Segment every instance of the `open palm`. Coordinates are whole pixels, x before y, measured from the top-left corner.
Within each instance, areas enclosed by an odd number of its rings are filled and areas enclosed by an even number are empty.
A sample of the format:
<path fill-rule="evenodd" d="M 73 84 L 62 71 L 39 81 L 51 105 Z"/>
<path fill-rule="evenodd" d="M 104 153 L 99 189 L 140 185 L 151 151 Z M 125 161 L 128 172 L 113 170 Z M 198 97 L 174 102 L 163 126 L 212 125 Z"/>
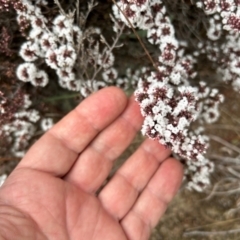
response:
<path fill-rule="evenodd" d="M 178 189 L 182 178 L 182 168 L 179 162 L 169 157 L 170 151 L 155 141 L 147 139 L 116 173 L 109 182 L 105 183 L 114 162 L 129 145 L 142 124 L 142 118 L 139 112 L 139 108 L 133 98 L 128 99 L 121 90 L 111 86 L 92 95 L 84 101 L 37 141 L 28 152 L 0 189 L 0 239 L 37 240 L 77 240 L 81 239 L 92 240 L 144 240 L 149 238 L 152 229 L 157 223 Z M 105 184 L 99 194 L 95 193 Z"/>

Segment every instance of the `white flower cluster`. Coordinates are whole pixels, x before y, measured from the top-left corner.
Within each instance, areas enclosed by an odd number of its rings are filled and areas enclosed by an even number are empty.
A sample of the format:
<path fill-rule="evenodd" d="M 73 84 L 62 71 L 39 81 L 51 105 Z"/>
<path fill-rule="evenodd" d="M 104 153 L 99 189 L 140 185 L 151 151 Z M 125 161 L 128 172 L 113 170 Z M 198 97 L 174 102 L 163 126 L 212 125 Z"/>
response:
<path fill-rule="evenodd" d="M 6 142 L 12 143 L 11 146 L 10 152 L 16 157 L 23 157 L 25 153 L 26 148 L 29 146 L 29 141 L 33 136 L 35 132 L 36 128 L 35 126 L 36 122 L 38 122 L 40 118 L 39 112 L 37 110 L 33 109 L 29 109 L 32 103 L 31 102 L 29 98 L 29 95 L 24 95 L 24 99 L 23 105 L 21 110 L 15 113 L 14 112 L 13 120 L 1 126 L 0 132 L 0 136 L 4 136 Z"/>
<path fill-rule="evenodd" d="M 200 82 L 199 85 L 199 95 L 198 93 L 199 99 L 200 97 L 202 101 L 199 102 L 198 107 L 199 111 L 199 115 L 198 119 L 200 122 L 202 121 L 209 124 L 213 123 L 217 121 L 220 115 L 219 110 L 219 105 L 224 101 L 224 97 L 223 95 L 219 93 L 218 89 L 212 88 L 214 89 L 209 89 L 211 88 L 207 87 L 206 82 Z"/>
<path fill-rule="evenodd" d="M 208 31 L 208 35 L 211 40 L 216 40 L 220 37 L 222 32 L 221 30 L 223 29 L 232 32 L 239 32 L 240 28 L 240 5 L 238 1 L 232 0 L 202 0 L 196 2 L 197 7 L 202 8 L 207 15 L 212 16 L 208 19 L 210 19 L 210 27 Z"/>
<path fill-rule="evenodd" d="M 205 11 L 205 13 L 209 15 L 209 27 L 207 31 L 207 35 L 210 41 L 204 45 L 200 43 L 199 46 L 201 54 L 207 54 L 208 59 L 214 62 L 218 63 L 217 71 L 222 77 L 223 81 L 232 83 L 233 89 L 240 92 L 240 61 L 238 60 L 239 56 L 240 46 L 240 5 L 237 1 L 231 0 L 206 0 L 197 2 L 197 6 Z M 224 29 L 227 33 L 225 31 L 225 41 L 219 45 L 216 41 L 224 35 Z"/>
<path fill-rule="evenodd" d="M 140 69 L 132 70 L 131 68 L 127 68 L 125 73 L 123 77 L 118 77 L 118 73 L 116 69 L 114 68 L 110 68 L 106 70 L 102 73 L 102 77 L 105 84 L 106 85 L 113 85 L 118 87 L 124 90 L 135 89 L 136 89 L 139 81 L 139 79 L 143 74 L 145 75 L 150 74 L 150 70 L 148 68 L 144 67 L 143 67 L 139 70 Z"/>
<path fill-rule="evenodd" d="M 41 59 L 51 68 L 55 70 L 58 76 L 60 85 L 64 88 L 74 91 L 80 91 L 80 86 L 79 81 L 76 79 L 74 66 L 75 66 L 77 55 L 77 50 L 82 38 L 82 32 L 80 28 L 73 23 L 74 19 L 71 15 L 68 17 L 60 13 L 51 23 L 45 18 L 37 4 L 33 5 L 29 0 L 23 0 L 22 3 L 24 7 L 23 9 L 17 10 L 17 19 L 20 24 L 23 18 L 29 22 L 32 30 L 29 32 L 28 41 L 22 45 L 19 53 L 25 62 L 25 63 L 19 65 L 17 72 L 17 76 L 21 81 L 30 82 L 35 86 L 45 87 L 48 84 L 49 78 L 45 70 L 40 70 L 38 66 L 41 65 Z M 41 4 L 46 4 L 46 1 L 41 1 Z"/>
<path fill-rule="evenodd" d="M 147 34 L 148 40 L 151 44 L 158 44 L 161 51 L 161 55 L 159 57 L 159 62 L 163 63 L 170 66 L 174 65 L 176 59 L 177 51 L 179 44 L 175 37 L 175 33 L 169 17 L 166 14 L 166 8 L 163 4 L 161 0 L 140 0 L 132 1 L 122 1 L 118 2 L 118 4 L 113 6 L 113 11 L 116 18 L 123 22 L 130 27 L 128 20 L 131 24 L 131 25 L 136 28 L 147 30 Z"/>
<path fill-rule="evenodd" d="M 41 124 L 41 129 L 45 132 L 49 130 L 54 124 L 53 119 L 48 117 L 49 118 L 45 118 L 41 119 L 41 121 L 40 126 Z"/>
<path fill-rule="evenodd" d="M 150 11 L 149 4 L 150 0 L 137 0 L 135 1 L 131 0 L 127 0 L 125 1 L 121 1 L 116 4 L 118 5 L 113 5 L 113 12 L 116 18 L 123 22 L 128 26 L 132 25 L 134 27 L 138 27 L 142 29 L 148 29 L 153 25 L 152 12 Z"/>
<path fill-rule="evenodd" d="M 125 19 L 126 15 L 130 21 L 132 26 L 147 30 L 147 37 L 149 42 L 159 47 L 158 69 L 152 73 L 148 71 L 140 78 L 137 90 L 135 92 L 136 100 L 139 102 L 142 115 L 145 117 L 142 129 L 142 133 L 150 138 L 158 141 L 162 144 L 170 148 L 181 160 L 186 165 L 185 176 L 188 181 L 188 188 L 202 191 L 210 182 L 209 177 L 214 168 L 212 163 L 204 157 L 208 143 L 208 139 L 200 130 L 189 131 L 192 122 L 198 120 L 201 122 L 211 123 L 217 120 L 219 115 L 218 110 L 219 104 L 223 99 L 217 90 L 208 88 L 203 81 L 198 87 L 190 87 L 189 79 L 193 78 L 197 75 L 193 70 L 193 66 L 196 60 L 192 55 L 185 55 L 185 49 L 186 43 L 178 41 L 175 37 L 175 33 L 174 28 L 167 14 L 166 8 L 161 0 L 155 0 L 143 1 L 137 0 L 135 1 L 120 1 L 118 4 L 122 11 L 115 6 L 113 8 L 116 18 L 125 23 L 129 27 L 129 22 Z M 219 30 L 221 27 L 217 26 L 215 30 Z"/>
<path fill-rule="evenodd" d="M 218 67 L 217 71 L 221 74 L 224 81 L 232 84 L 234 90 L 240 92 L 240 63 L 239 59 L 240 43 L 240 35 L 239 33 L 235 33 L 231 35 L 229 35 L 225 38 L 227 39 L 225 43 L 223 43 L 220 49 L 220 50 L 223 55 L 222 60 L 222 64 Z"/>
<path fill-rule="evenodd" d="M 117 34 L 112 47 L 101 34 L 100 29 L 91 27 L 84 30 L 84 33 L 74 22 L 75 17 L 74 12 L 67 14 L 62 12 L 52 20 L 47 19 L 42 12 L 38 4 L 47 4 L 44 0 L 34 5 L 28 0 L 22 0 L 23 7 L 17 10 L 17 21 L 21 27 L 22 21 L 29 22 L 31 30 L 28 35 L 26 42 L 22 44 L 19 54 L 25 62 L 19 65 L 16 72 L 18 79 L 24 82 L 30 82 L 35 86 L 44 87 L 49 83 L 49 78 L 45 70 L 40 70 L 39 65 L 44 67 L 44 63 L 56 72 L 60 86 L 71 91 L 75 91 L 79 92 L 85 97 L 94 91 L 113 83 L 118 86 L 125 84 L 123 79 L 117 77 L 117 71 L 113 67 L 115 58 L 112 52 L 123 29 L 116 21 L 114 26 Z M 102 81 L 97 79 L 100 72 L 102 75 Z M 95 72 L 92 76 L 85 72 Z"/>
<path fill-rule="evenodd" d="M 162 144 L 172 149 L 172 150 L 180 159 L 184 159 L 184 164 L 186 165 L 185 176 L 188 180 L 188 188 L 197 190 L 199 191 L 204 189 L 210 182 L 209 178 L 210 174 L 213 170 L 213 164 L 207 159 L 204 156 L 208 143 L 208 138 L 202 134 L 197 132 L 189 131 L 189 127 L 192 122 L 196 120 L 199 114 L 206 122 L 212 122 L 216 120 L 216 116 L 211 115 L 210 109 L 216 109 L 214 108 L 208 108 L 208 104 L 216 107 L 219 101 L 217 103 L 214 97 L 217 97 L 216 91 L 208 92 L 204 90 L 205 84 L 201 82 L 201 88 L 186 86 L 181 86 L 177 88 L 173 88 L 169 77 L 165 77 L 162 81 L 157 80 L 157 74 L 154 72 L 143 81 L 141 78 L 137 91 L 135 92 L 136 98 L 140 105 L 142 115 L 145 117 L 142 129 L 142 133 L 150 138 L 158 141 Z M 200 99 L 205 99 L 200 102 L 199 101 Z M 200 113 L 202 107 L 202 115 Z"/>

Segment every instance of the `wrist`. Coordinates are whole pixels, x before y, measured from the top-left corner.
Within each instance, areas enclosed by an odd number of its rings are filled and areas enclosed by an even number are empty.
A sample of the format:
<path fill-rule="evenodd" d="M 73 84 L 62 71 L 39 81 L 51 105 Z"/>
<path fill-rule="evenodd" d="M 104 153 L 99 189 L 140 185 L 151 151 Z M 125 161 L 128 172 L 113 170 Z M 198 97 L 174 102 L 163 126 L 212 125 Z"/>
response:
<path fill-rule="evenodd" d="M 24 230 L 22 227 L 26 221 L 25 218 L 25 216 L 18 210 L 11 206 L 3 204 L 0 204 L 0 240 L 4 239 L 8 240 L 15 239 L 23 239 L 24 235 Z"/>
<path fill-rule="evenodd" d="M 39 231 L 37 225 L 30 217 L 31 216 L 27 216 L 22 212 L 16 208 L 15 207 L 3 204 L 0 204 L 0 240 L 11 240 L 15 239 L 22 240 L 46 240 L 46 239 Z"/>

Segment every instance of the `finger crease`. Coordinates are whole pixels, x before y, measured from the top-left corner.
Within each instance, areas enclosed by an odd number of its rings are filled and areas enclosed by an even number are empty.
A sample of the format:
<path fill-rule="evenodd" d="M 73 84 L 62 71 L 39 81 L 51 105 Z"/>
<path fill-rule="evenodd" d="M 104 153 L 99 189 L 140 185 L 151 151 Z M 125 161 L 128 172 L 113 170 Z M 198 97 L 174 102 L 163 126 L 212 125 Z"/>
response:
<path fill-rule="evenodd" d="M 93 150 L 94 151 L 100 155 L 108 161 L 110 162 L 114 160 L 116 158 L 111 159 L 109 155 L 106 153 L 106 149 L 113 149 L 111 148 L 106 144 L 102 144 L 103 148 L 102 146 L 102 150 L 100 150 L 93 145 L 95 144 L 92 144 L 91 147 Z"/>
<path fill-rule="evenodd" d="M 55 135 L 56 134 L 52 131 L 50 131 L 47 133 L 51 135 L 51 136 L 57 140 L 59 140 L 59 141 L 63 146 L 64 147 L 68 149 L 77 155 L 80 153 L 78 152 L 74 149 L 71 147 L 70 148 L 71 144 L 67 144 L 70 142 L 65 140 L 67 139 L 61 138 L 61 136 Z"/>
<path fill-rule="evenodd" d="M 92 119 L 92 115 L 91 114 L 91 118 L 86 117 L 89 116 L 87 115 L 88 116 L 83 115 L 77 110 L 79 108 L 75 108 L 73 111 L 77 112 L 75 113 L 81 118 L 79 119 L 84 118 L 82 119 L 87 120 L 88 124 L 93 127 L 93 129 L 97 132 L 95 133 L 99 133 L 101 129 L 95 126 L 94 123 L 95 119 L 93 117 L 93 120 L 89 120 Z"/>
<path fill-rule="evenodd" d="M 124 116 L 123 114 L 121 118 L 125 121 L 126 121 L 128 125 L 130 125 L 135 132 L 138 132 L 139 129 L 133 124 L 132 125 L 132 121 L 130 121 L 125 117 Z"/>
<path fill-rule="evenodd" d="M 136 186 L 129 180 L 128 180 L 127 176 L 123 175 L 121 172 L 117 172 L 116 175 L 118 175 L 124 179 L 133 189 L 134 191 L 138 193 L 138 196 L 141 191 L 140 188 L 138 190 L 137 186 Z"/>
<path fill-rule="evenodd" d="M 141 213 L 136 211 L 137 210 L 132 209 L 132 213 L 138 218 L 141 220 L 148 230 L 148 233 L 150 233 L 152 228 L 150 221 L 145 220 L 148 218 L 143 217 Z M 145 231 L 144 230 L 143 227 L 141 232 Z M 141 235 L 142 237 L 142 234 Z"/>
<path fill-rule="evenodd" d="M 99 148 L 98 148 L 94 145 L 97 145 L 93 143 L 91 147 L 93 148 L 93 150 L 100 154 L 108 160 L 111 161 L 115 160 L 119 155 L 118 153 L 114 153 L 114 151 L 111 155 L 114 157 L 110 157 L 109 154 L 105 153 L 108 151 L 106 150 L 111 150 L 115 149 L 113 147 L 109 147 L 109 145 L 101 143 L 102 146 Z M 122 116 L 121 119 L 122 120 L 126 122 L 127 126 L 131 125 L 129 126 L 134 130 L 132 131 L 137 132 L 137 128 L 126 119 Z M 99 150 L 100 149 L 102 150 Z"/>
<path fill-rule="evenodd" d="M 152 157 L 159 165 L 160 163 L 156 156 L 144 147 L 144 143 L 142 146 L 142 148 L 145 153 L 150 155 L 150 157 Z"/>
<path fill-rule="evenodd" d="M 152 189 L 148 187 L 147 189 L 151 195 L 153 195 L 155 198 L 166 206 L 169 204 L 169 201 L 162 196 L 155 193 Z"/>

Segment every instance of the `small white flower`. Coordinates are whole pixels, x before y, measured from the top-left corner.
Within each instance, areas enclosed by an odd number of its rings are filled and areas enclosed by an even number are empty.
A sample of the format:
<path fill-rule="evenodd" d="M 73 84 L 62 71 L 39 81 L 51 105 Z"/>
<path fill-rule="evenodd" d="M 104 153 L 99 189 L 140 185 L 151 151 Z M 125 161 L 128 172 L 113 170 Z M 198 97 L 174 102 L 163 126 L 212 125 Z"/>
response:
<path fill-rule="evenodd" d="M 166 23 L 165 16 L 166 18 L 165 13 L 161 12 L 158 12 L 155 17 L 154 19 L 155 23 L 155 26 L 160 27 L 160 25 L 164 23 L 165 21 Z M 167 17 L 166 19 L 168 19 Z"/>
<path fill-rule="evenodd" d="M 36 29 L 40 31 L 42 31 L 46 29 L 46 25 L 47 21 L 45 17 L 43 17 L 42 13 L 41 16 L 34 15 L 30 17 L 32 29 Z"/>
<path fill-rule="evenodd" d="M 100 81 L 92 80 L 94 81 L 90 80 L 86 80 L 88 81 L 85 81 L 83 86 L 81 87 L 80 91 L 82 95 L 82 96 L 86 97 L 90 95 L 92 93 L 99 90 L 100 89 L 106 86 L 106 84 L 104 82 Z"/>
<path fill-rule="evenodd" d="M 231 61 L 230 66 L 230 70 L 238 75 L 240 75 L 240 63 L 239 59 L 236 58 L 235 60 Z"/>
<path fill-rule="evenodd" d="M 53 49 L 49 49 L 48 51 L 47 49 L 45 61 L 47 65 L 51 67 L 53 69 L 57 69 L 59 68 L 58 63 L 57 55 L 58 53 L 57 51 Z"/>
<path fill-rule="evenodd" d="M 60 15 L 57 16 L 53 21 L 53 31 L 56 35 L 60 37 L 64 36 L 65 33 L 69 33 L 69 29 L 71 29 L 73 25 L 73 19 L 66 18 L 66 17 L 60 14 Z"/>
<path fill-rule="evenodd" d="M 170 76 L 170 82 L 171 82 L 176 85 L 179 85 L 181 82 L 181 74 L 178 72 L 172 72 Z"/>
<path fill-rule="evenodd" d="M 30 96 L 28 94 L 24 94 L 24 99 L 23 108 L 26 109 L 30 107 L 32 103 L 31 99 L 30 101 Z"/>
<path fill-rule="evenodd" d="M 26 152 L 27 151 L 18 151 L 13 148 L 12 151 L 13 155 L 18 158 L 23 158 Z"/>
<path fill-rule="evenodd" d="M 238 77 L 233 81 L 232 85 L 235 91 L 239 92 L 240 90 L 240 77 Z"/>
<path fill-rule="evenodd" d="M 58 69 L 57 70 L 57 74 L 59 78 L 60 79 L 66 82 L 73 81 L 77 78 L 76 77 L 75 74 L 71 68 L 60 68 Z"/>
<path fill-rule="evenodd" d="M 209 20 L 210 26 L 207 31 L 207 35 L 209 39 L 214 41 L 218 40 L 221 36 L 222 32 L 222 25 L 218 23 L 215 23 L 217 22 L 213 19 L 215 18 L 212 18 Z"/>
<path fill-rule="evenodd" d="M 56 49 L 57 47 L 57 41 L 56 37 L 51 34 L 45 32 L 41 37 L 40 39 L 40 43 L 41 49 L 45 52 L 46 52 L 50 49 Z"/>
<path fill-rule="evenodd" d="M 34 43 L 36 42 L 26 41 L 28 42 L 23 43 L 19 52 L 20 56 L 27 62 L 32 62 L 36 60 L 37 59 L 38 59 L 39 52 L 39 48 L 38 44 Z"/>
<path fill-rule="evenodd" d="M 177 127 L 181 132 L 185 127 L 189 126 L 189 122 L 185 117 L 181 117 L 179 120 Z"/>
<path fill-rule="evenodd" d="M 68 82 L 60 78 L 58 80 L 59 85 L 63 88 L 67 89 L 68 88 L 67 85 Z"/>
<path fill-rule="evenodd" d="M 176 116 L 182 111 L 186 109 L 187 109 L 187 107 L 189 103 L 186 97 L 183 97 L 178 103 L 176 107 L 173 112 L 174 115 Z"/>
<path fill-rule="evenodd" d="M 37 110 L 33 109 L 28 111 L 28 115 L 29 121 L 36 123 L 40 118 L 39 112 Z"/>
<path fill-rule="evenodd" d="M 144 13 L 144 15 L 141 15 L 143 16 L 139 18 L 138 28 L 142 29 L 147 30 L 154 26 L 154 19 L 153 19 L 151 10 L 148 7 L 147 9 Z"/>
<path fill-rule="evenodd" d="M 117 78 L 116 81 L 116 86 L 122 89 L 127 90 L 129 87 L 129 79 L 127 78 Z"/>
<path fill-rule="evenodd" d="M 20 64 L 17 69 L 16 72 L 16 76 L 17 74 L 18 79 L 24 82 L 28 82 L 31 81 L 32 78 L 35 77 L 37 70 L 36 66 L 34 65 L 36 64 L 25 62 L 27 63 Z"/>
<path fill-rule="evenodd" d="M 36 0 L 36 4 L 44 5 L 48 5 L 48 2 L 45 0 Z"/>
<path fill-rule="evenodd" d="M 70 68 L 74 66 L 77 56 L 75 49 L 70 45 L 68 44 L 69 45 L 65 45 L 59 46 L 61 47 L 56 50 L 57 63 L 58 62 L 59 67 L 63 67 L 64 68 L 68 67 Z"/>
<path fill-rule="evenodd" d="M 152 44 L 159 44 L 160 40 L 160 36 L 161 32 L 157 30 L 159 29 L 158 28 L 154 28 L 156 27 L 148 29 L 147 34 L 148 41 Z"/>
<path fill-rule="evenodd" d="M 32 85 L 41 87 L 45 87 L 48 83 L 49 79 L 47 73 L 45 71 L 41 70 L 39 71 L 37 71 L 35 75 L 31 80 Z"/>
<path fill-rule="evenodd" d="M 103 66 L 103 68 L 108 68 L 112 66 L 114 62 L 115 58 L 112 52 L 108 51 L 107 50 L 104 54 L 100 54 L 98 58 L 98 64 L 101 66 Z"/>
<path fill-rule="evenodd" d="M 1 187 L 7 178 L 7 176 L 8 175 L 4 174 L 0 176 L 0 187 Z"/>
<path fill-rule="evenodd" d="M 104 71 L 103 70 L 102 76 L 104 81 L 112 83 L 116 78 L 117 78 L 118 74 L 117 70 L 114 68 L 110 68 L 108 69 Z"/>
<path fill-rule="evenodd" d="M 72 80 L 74 81 L 69 81 L 67 82 L 67 86 L 68 90 L 72 91 L 76 91 L 79 92 L 81 87 L 81 80 Z"/>
<path fill-rule="evenodd" d="M 41 124 L 39 125 L 41 125 L 41 129 L 45 132 L 49 130 L 54 124 L 53 119 L 51 118 L 44 118 L 41 120 Z"/>
<path fill-rule="evenodd" d="M 220 114 L 217 108 L 209 108 L 206 112 L 202 114 L 203 117 L 206 122 L 210 124 L 211 123 L 213 123 L 217 121 L 220 115 Z"/>
<path fill-rule="evenodd" d="M 38 42 L 38 40 L 42 33 L 42 29 L 38 28 L 33 28 L 29 33 L 29 38 L 36 42 L 37 44 Z"/>

